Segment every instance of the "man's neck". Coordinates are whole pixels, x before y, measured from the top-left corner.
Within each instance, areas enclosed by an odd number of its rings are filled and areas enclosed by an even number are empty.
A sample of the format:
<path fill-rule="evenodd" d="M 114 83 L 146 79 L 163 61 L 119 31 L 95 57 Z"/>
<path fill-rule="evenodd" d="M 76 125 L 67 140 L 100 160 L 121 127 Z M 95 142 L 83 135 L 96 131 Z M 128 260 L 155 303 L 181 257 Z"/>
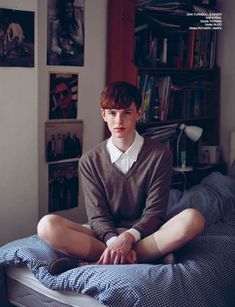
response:
<path fill-rule="evenodd" d="M 128 149 L 133 143 L 135 139 L 136 135 L 135 131 L 134 134 L 131 136 L 127 138 L 113 138 L 112 136 L 112 141 L 115 146 L 121 151 L 124 152 L 128 150 Z"/>

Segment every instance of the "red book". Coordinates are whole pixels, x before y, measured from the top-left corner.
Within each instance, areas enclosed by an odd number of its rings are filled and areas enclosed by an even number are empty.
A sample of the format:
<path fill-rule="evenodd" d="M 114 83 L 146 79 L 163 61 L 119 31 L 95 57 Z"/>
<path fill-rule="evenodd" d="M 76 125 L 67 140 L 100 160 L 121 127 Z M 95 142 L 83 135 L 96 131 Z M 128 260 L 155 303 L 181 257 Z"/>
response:
<path fill-rule="evenodd" d="M 194 42 L 195 30 L 191 30 L 189 31 L 188 42 L 188 46 L 187 51 L 188 49 L 187 56 L 187 67 L 189 68 L 193 68 L 193 64 L 194 50 Z"/>

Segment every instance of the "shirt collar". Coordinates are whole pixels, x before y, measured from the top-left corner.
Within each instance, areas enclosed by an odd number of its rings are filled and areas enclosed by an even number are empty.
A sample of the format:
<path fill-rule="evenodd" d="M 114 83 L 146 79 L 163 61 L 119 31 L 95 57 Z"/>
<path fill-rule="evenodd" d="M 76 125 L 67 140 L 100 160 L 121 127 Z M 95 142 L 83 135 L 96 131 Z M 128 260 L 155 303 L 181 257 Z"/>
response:
<path fill-rule="evenodd" d="M 123 155 L 125 155 L 129 157 L 129 159 L 133 160 L 135 162 L 142 147 L 143 143 L 143 137 L 139 135 L 137 131 L 136 130 L 136 134 L 135 139 L 131 146 L 129 147 L 125 153 L 124 153 L 121 151 L 113 144 L 112 139 L 113 138 L 109 138 L 107 142 L 107 148 L 110 154 L 111 162 L 114 163 Z"/>

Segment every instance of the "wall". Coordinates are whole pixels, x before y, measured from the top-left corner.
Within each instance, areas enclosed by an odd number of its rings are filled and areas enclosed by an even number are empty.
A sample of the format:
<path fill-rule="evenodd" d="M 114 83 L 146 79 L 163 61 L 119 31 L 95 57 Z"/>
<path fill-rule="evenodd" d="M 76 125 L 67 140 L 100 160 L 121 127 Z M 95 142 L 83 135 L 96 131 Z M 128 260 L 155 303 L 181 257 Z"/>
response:
<path fill-rule="evenodd" d="M 40 217 L 47 213 L 48 199 L 48 165 L 45 161 L 45 128 L 44 126 L 48 116 L 48 85 L 49 87 L 48 77 L 49 71 L 56 72 L 74 72 L 79 74 L 79 90 L 78 113 L 78 119 L 84 120 L 83 151 L 85 151 L 101 141 L 103 137 L 103 124 L 99 112 L 99 95 L 105 83 L 106 43 L 106 4 L 107 0 L 99 0 L 99 2 L 91 0 L 85 0 L 85 59 L 84 66 L 68 67 L 70 66 L 46 66 L 46 59 L 47 29 L 47 1 L 43 0 L 38 1 L 38 10 L 40 18 L 39 37 L 40 44 L 39 47 L 39 91 L 38 95 L 39 99 L 39 157 L 39 215 Z M 86 222 L 86 218 L 83 201 L 81 183 L 79 189 L 80 191 L 79 208 L 56 212 L 59 214 L 76 221 L 82 222 Z"/>
<path fill-rule="evenodd" d="M 235 111 L 235 96 L 234 92 L 235 78 L 235 63 L 234 59 L 235 41 L 234 37 L 235 21 L 234 15 L 235 15 L 235 1 L 224 1 L 220 0 L 218 3 L 221 10 L 223 14 L 223 30 L 219 33 L 218 52 L 218 64 L 221 68 L 221 111 L 220 122 L 221 120 L 220 129 L 220 137 L 222 148 L 223 156 L 226 162 L 229 164 L 229 152 L 230 148 L 229 144 L 230 140 L 230 133 L 235 130 L 235 121 L 234 117 Z"/>
<path fill-rule="evenodd" d="M 1 141 L 0 152 L 0 172 L 1 176 L 0 185 L 0 245 L 10 240 L 18 238 L 34 233 L 38 215 L 38 140 L 37 135 L 38 127 L 38 99 L 37 95 L 38 87 L 37 80 L 38 82 L 37 31 L 37 13 L 35 13 L 35 26 L 36 30 L 35 45 L 35 68 L 0 67 L 0 137 Z M 29 11 L 37 11 L 37 0 L 1 0 L 1 8 L 19 9 Z"/>
<path fill-rule="evenodd" d="M 106 41 L 106 10 L 107 0 L 85 0 L 85 65 L 82 67 L 46 66 L 47 25 L 47 0 L 1 0 L 1 7 L 35 11 L 36 53 L 36 62 L 34 68 L 0 68 L 0 91 L 1 95 L 0 112 L 1 138 L 0 157 L 0 171 L 1 175 L 0 186 L 0 245 L 11 240 L 35 233 L 38 218 L 47 213 L 48 189 L 48 165 L 45 161 L 45 124 L 47 120 L 48 96 L 48 71 L 68 71 L 79 73 L 79 96 L 78 119 L 84 120 L 84 151 L 98 143 L 103 139 L 103 124 L 99 112 L 99 95 L 105 83 Z M 79 208 L 68 210 L 59 214 L 83 223 L 86 219 L 84 208 L 82 193 L 80 193 Z"/>

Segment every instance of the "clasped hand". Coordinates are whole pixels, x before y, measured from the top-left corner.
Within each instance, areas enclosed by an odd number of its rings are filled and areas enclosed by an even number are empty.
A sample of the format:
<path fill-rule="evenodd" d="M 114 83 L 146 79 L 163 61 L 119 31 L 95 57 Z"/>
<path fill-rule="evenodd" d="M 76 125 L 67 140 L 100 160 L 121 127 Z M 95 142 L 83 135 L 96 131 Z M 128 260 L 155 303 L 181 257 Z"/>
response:
<path fill-rule="evenodd" d="M 134 238 L 130 233 L 126 232 L 120 234 L 114 242 L 113 242 L 106 248 L 98 261 L 98 264 L 133 264 L 137 262 L 137 259 L 136 254 L 133 248 L 132 249 L 132 244 L 135 242 Z"/>

